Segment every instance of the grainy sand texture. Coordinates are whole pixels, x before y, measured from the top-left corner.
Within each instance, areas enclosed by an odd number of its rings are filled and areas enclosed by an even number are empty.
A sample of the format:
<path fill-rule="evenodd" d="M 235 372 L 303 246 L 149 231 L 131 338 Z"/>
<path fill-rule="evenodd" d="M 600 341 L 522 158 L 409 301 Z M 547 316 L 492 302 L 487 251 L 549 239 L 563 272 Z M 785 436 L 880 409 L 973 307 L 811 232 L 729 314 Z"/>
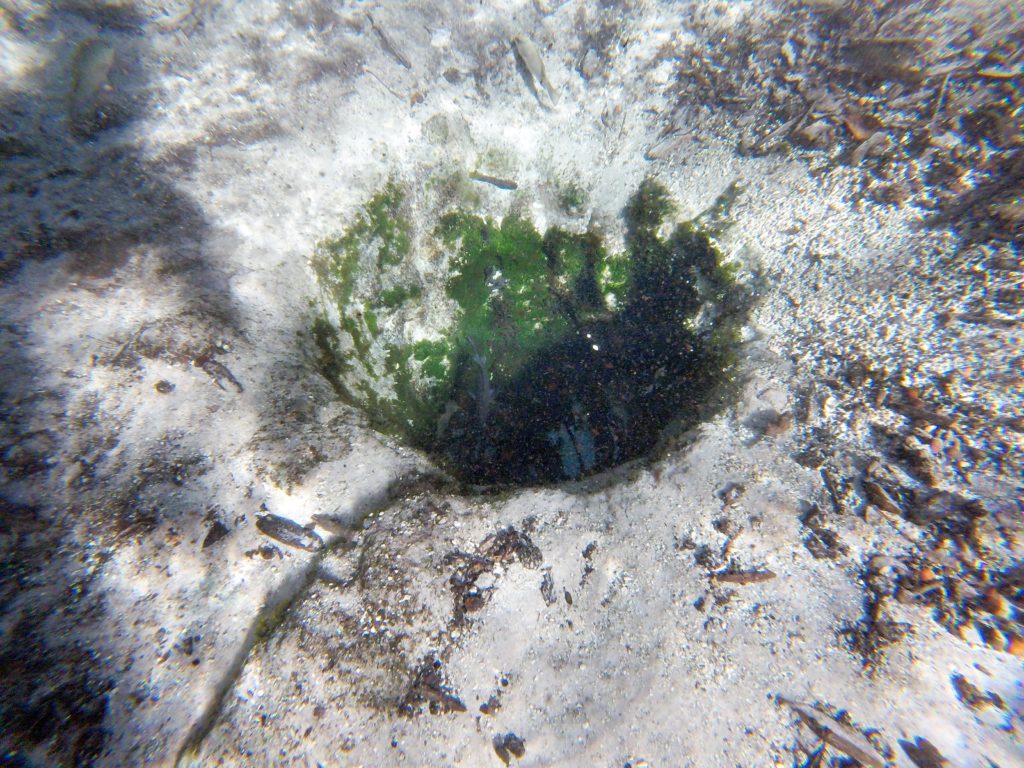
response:
<path fill-rule="evenodd" d="M 1024 658 L 1022 286 L 1024 22 L 1019 4 L 975 0 L 760 2 L 361 2 L 0 0 L 0 561 L 0 764 L 14 766 L 748 766 L 1024 766 Z M 531 487 L 472 487 L 330 386 L 313 324 L 331 308 L 312 264 L 318 245 L 342 235 L 387 182 L 401 188 L 412 240 L 402 269 L 423 291 L 400 310 L 408 339 L 433 338 L 456 311 L 444 296 L 452 261 L 430 241 L 447 206 L 600 236 L 617 253 L 629 240 L 623 210 L 645 178 L 662 184 L 677 204 L 668 223 L 693 220 L 730 194 L 712 237 L 751 301 L 723 402 L 698 423 L 671 425 L 648 454 L 599 474 Z M 353 338 L 340 334 L 339 360 L 359 354 Z M 501 388 L 476 405 L 501 408 Z"/>

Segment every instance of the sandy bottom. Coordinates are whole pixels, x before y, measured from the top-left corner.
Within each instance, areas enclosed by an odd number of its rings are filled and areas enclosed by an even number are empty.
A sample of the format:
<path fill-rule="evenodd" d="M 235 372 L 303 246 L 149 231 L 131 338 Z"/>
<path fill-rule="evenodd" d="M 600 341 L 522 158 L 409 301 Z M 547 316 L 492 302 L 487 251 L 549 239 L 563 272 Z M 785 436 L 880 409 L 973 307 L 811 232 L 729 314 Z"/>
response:
<path fill-rule="evenodd" d="M 1020 274 L 1014 244 L 966 244 L 957 227 L 925 226 L 922 209 L 868 194 L 884 157 L 745 145 L 741 133 L 779 129 L 765 114 L 724 118 L 726 103 L 695 103 L 680 89 L 689 56 L 744 25 L 776 46 L 775 67 L 815 44 L 795 33 L 786 52 L 775 43 L 781 10 L 767 4 L 421 3 L 366 5 L 247 2 L 0 4 L 4 254 L 0 274 L 3 416 L 1 438 L 0 743 L 16 765 L 274 765 L 773 766 L 849 764 L 1008 766 L 1024 764 L 1021 571 L 1019 321 L 981 306 Z M 736 374 L 736 403 L 698 429 L 668 436 L 654 456 L 574 484 L 465 494 L 418 453 L 375 431 L 316 374 L 310 328 L 320 295 L 308 262 L 316 241 L 336 233 L 389 177 L 407 186 L 421 232 L 433 226 L 422 193 L 433 179 L 476 170 L 517 181 L 516 191 L 476 182 L 480 212 L 499 217 L 515 211 L 581 232 L 593 226 L 621 246 L 623 204 L 646 176 L 657 177 L 678 200 L 680 221 L 701 213 L 734 181 L 742 187 L 719 245 L 758 293 Z M 256 522 L 269 514 L 318 528 L 311 552 L 266 535 Z M 509 40 L 520 33 L 536 43 L 557 100 L 531 83 Z M 584 212 L 569 216 L 556 203 L 567 180 L 587 190 Z M 984 22 L 985 4 L 944 3 L 941 7 Z M 425 251 L 420 274 L 445 280 Z"/>

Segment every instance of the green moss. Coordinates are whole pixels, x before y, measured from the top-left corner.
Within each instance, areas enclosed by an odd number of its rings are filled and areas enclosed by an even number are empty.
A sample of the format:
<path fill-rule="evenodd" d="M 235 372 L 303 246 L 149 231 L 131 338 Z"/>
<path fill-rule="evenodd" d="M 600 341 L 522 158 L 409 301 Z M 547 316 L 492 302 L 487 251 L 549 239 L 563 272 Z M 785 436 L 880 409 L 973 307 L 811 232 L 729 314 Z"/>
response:
<path fill-rule="evenodd" d="M 377 300 L 377 305 L 387 309 L 393 309 L 409 300 L 419 298 L 422 294 L 422 288 L 418 285 L 397 285 L 381 292 Z"/>
<path fill-rule="evenodd" d="M 675 207 L 666 187 L 653 179 L 646 178 L 630 200 L 624 213 L 629 239 L 635 243 L 638 239 L 655 236 L 658 229 L 667 217 L 674 212 Z"/>
<path fill-rule="evenodd" d="M 419 341 L 413 345 L 412 357 L 420 363 L 420 369 L 423 374 L 437 382 L 446 380 L 453 364 L 453 352 L 452 347 L 449 343 L 441 341 Z"/>
<path fill-rule="evenodd" d="M 737 181 L 732 181 L 716 199 L 709 208 L 695 218 L 693 224 L 702 230 L 716 236 L 721 236 L 732 223 L 730 217 L 732 208 L 736 200 L 743 191 L 743 186 Z"/>
<path fill-rule="evenodd" d="M 319 314 L 313 319 L 312 334 L 317 350 L 317 366 L 330 383 L 337 388 L 341 386 L 343 377 L 350 369 L 342 354 L 338 332 L 325 315 Z"/>
<path fill-rule="evenodd" d="M 425 185 L 427 192 L 434 197 L 438 206 L 443 209 L 456 206 L 466 210 L 477 209 L 482 203 L 482 196 L 478 185 L 474 184 L 467 174 L 461 170 L 456 170 L 449 173 L 443 173 L 432 175 L 427 181 Z"/>
<path fill-rule="evenodd" d="M 363 257 L 372 249 L 377 268 L 399 264 L 411 249 L 411 230 L 409 222 L 403 214 L 404 193 L 398 184 L 391 181 L 368 202 L 344 235 L 323 241 L 317 246 L 312 262 L 314 271 L 322 287 L 330 292 L 337 303 L 345 303 L 351 297 L 358 268 Z"/>
<path fill-rule="evenodd" d="M 586 191 L 577 181 L 569 181 L 558 184 L 557 191 L 557 200 L 560 210 L 565 214 L 571 216 L 578 216 L 585 210 L 588 200 L 588 196 Z"/>
<path fill-rule="evenodd" d="M 313 328 L 320 368 L 344 395 L 365 409 L 376 428 L 404 435 L 418 446 L 435 451 L 473 478 L 553 477 L 567 461 L 570 474 L 621 461 L 653 441 L 663 422 L 680 408 L 694 410 L 698 393 L 729 367 L 748 303 L 705 231 L 691 223 L 677 225 L 668 238 L 659 235 L 674 207 L 665 187 L 647 179 L 626 206 L 627 249 L 609 254 L 596 233 L 576 233 L 553 227 L 542 235 L 528 218 L 512 213 L 497 221 L 455 206 L 423 240 L 432 257 L 448 265 L 447 276 L 434 294 L 422 277 L 410 280 L 412 227 L 404 212 L 404 191 L 391 183 L 371 199 L 342 235 L 317 245 L 313 267 L 333 311 L 318 315 Z M 454 309 L 447 324 L 430 338 L 409 341 L 407 302 L 414 298 Z M 544 459 L 531 465 L 516 454 L 522 444 Z M 575 464 L 564 457 L 569 445 L 578 455 Z"/>

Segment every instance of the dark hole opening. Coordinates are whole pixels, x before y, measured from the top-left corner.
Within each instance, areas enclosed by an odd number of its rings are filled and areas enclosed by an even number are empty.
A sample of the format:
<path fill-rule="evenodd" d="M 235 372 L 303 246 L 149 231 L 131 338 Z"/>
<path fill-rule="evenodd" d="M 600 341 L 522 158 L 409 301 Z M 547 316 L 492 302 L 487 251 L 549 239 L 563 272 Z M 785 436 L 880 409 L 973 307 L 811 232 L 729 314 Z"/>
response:
<path fill-rule="evenodd" d="M 575 234 L 553 227 L 542 237 L 524 220 L 509 216 L 499 225 L 462 212 L 444 217 L 438 232 L 451 257 L 446 292 L 459 306 L 454 325 L 443 339 L 411 345 L 387 344 L 383 367 L 372 362 L 373 345 L 385 334 L 373 309 L 397 309 L 423 295 L 421 286 L 388 287 L 382 255 L 394 252 L 393 242 L 378 236 L 373 251 L 386 277 L 372 289 L 389 300 L 363 301 L 355 286 L 368 249 L 349 249 L 349 257 L 315 265 L 326 287 L 335 275 L 348 276 L 349 284 L 333 292 L 340 320 L 334 325 L 321 316 L 313 330 L 320 350 L 320 367 L 344 397 L 360 405 L 381 429 L 399 433 L 434 457 L 459 480 L 475 485 L 532 485 L 584 478 L 640 457 L 656 446 L 667 425 L 693 426 L 720 401 L 731 373 L 739 329 L 749 309 L 749 292 L 740 285 L 699 220 L 677 225 L 667 238 L 659 233 L 672 205 L 664 186 L 649 180 L 643 183 L 626 208 L 627 249 L 609 257 L 595 233 Z M 380 369 L 393 391 L 383 396 L 365 380 Z M 373 233 L 373 215 L 369 207 L 362 229 Z"/>

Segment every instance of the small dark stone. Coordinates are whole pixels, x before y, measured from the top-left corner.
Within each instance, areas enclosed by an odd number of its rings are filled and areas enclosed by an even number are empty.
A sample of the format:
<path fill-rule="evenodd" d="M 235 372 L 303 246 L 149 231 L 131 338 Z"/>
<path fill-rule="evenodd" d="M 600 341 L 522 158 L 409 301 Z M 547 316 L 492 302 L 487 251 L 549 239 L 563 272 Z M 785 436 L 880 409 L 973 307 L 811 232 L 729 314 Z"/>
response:
<path fill-rule="evenodd" d="M 923 737 L 916 737 L 914 741 L 900 740 L 899 744 L 914 764 L 920 768 L 945 768 L 951 764 L 937 749 L 933 744 Z"/>
<path fill-rule="evenodd" d="M 482 714 L 488 715 L 492 715 L 501 708 L 501 702 L 497 694 L 491 696 L 488 700 L 480 705 L 479 710 Z"/>
<path fill-rule="evenodd" d="M 262 545 L 258 548 L 258 552 L 263 559 L 268 560 L 272 559 L 275 557 L 282 557 L 280 549 L 273 545 Z"/>
<path fill-rule="evenodd" d="M 163 394 L 168 394 L 175 390 L 175 385 L 169 381 L 165 380 L 159 380 L 155 385 L 155 389 L 158 393 Z"/>
<path fill-rule="evenodd" d="M 512 757 L 519 759 L 526 755 L 525 741 L 514 733 L 510 732 L 508 733 L 495 736 L 492 742 L 495 752 L 505 765 L 509 765 Z"/>
<path fill-rule="evenodd" d="M 484 595 L 480 593 L 473 593 L 471 594 L 466 594 L 463 598 L 463 607 L 466 612 L 474 612 L 482 609 L 486 603 L 486 599 Z"/>
<path fill-rule="evenodd" d="M 549 606 L 554 604 L 557 600 L 554 590 L 554 580 L 549 570 L 545 570 L 540 587 L 541 594 L 545 604 Z"/>
<path fill-rule="evenodd" d="M 521 758 L 526 754 L 525 741 L 513 733 L 508 733 L 505 738 L 505 747 L 517 758 Z"/>
<path fill-rule="evenodd" d="M 230 531 L 225 524 L 218 520 L 214 520 L 211 525 L 201 547 L 205 549 L 220 541 L 228 535 Z"/>

